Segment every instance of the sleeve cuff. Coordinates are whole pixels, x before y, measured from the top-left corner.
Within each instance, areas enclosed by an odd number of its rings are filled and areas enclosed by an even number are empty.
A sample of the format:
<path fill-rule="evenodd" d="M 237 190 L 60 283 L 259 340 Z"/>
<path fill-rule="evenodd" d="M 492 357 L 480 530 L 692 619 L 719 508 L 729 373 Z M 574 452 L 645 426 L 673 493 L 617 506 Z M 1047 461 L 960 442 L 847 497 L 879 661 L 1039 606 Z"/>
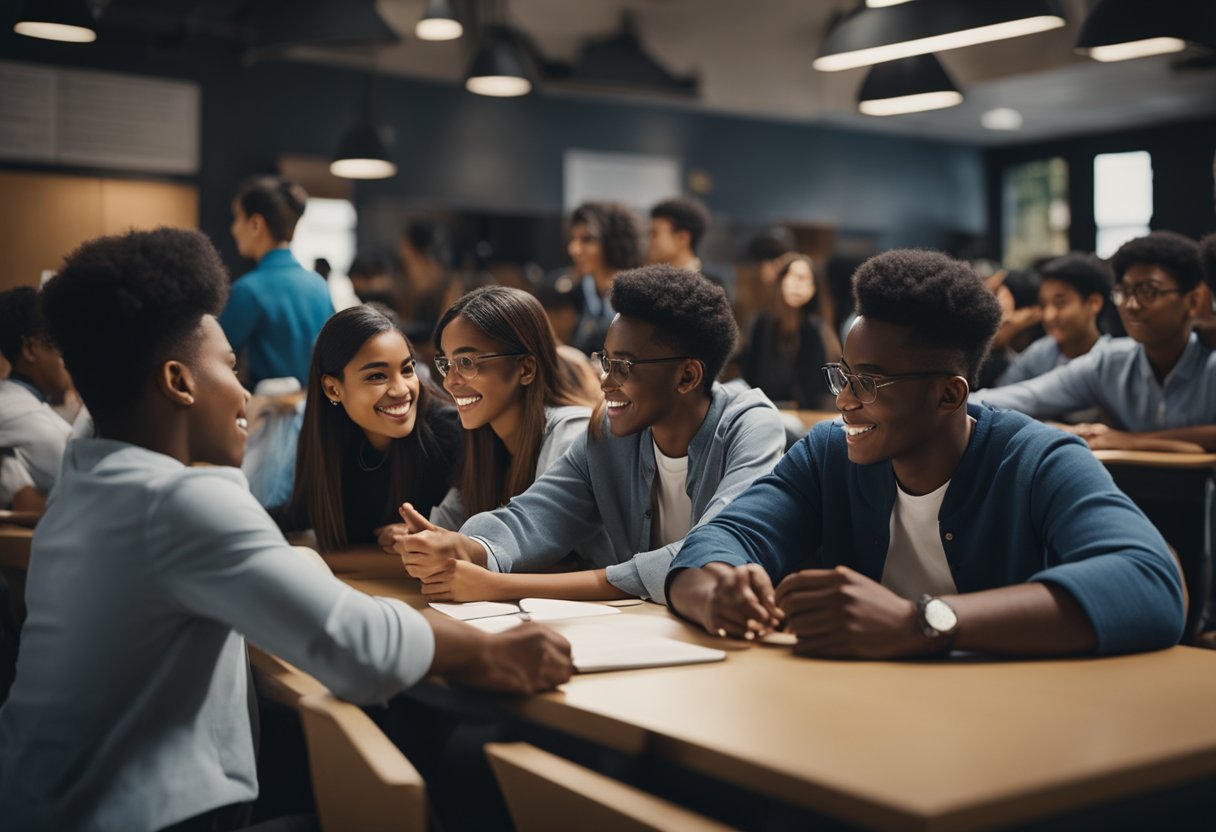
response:
<path fill-rule="evenodd" d="M 497 573 L 503 572 L 499 563 L 489 543 L 485 539 L 474 536 L 469 538 L 479 544 L 485 552 L 486 556 L 486 567 L 489 571 Z"/>

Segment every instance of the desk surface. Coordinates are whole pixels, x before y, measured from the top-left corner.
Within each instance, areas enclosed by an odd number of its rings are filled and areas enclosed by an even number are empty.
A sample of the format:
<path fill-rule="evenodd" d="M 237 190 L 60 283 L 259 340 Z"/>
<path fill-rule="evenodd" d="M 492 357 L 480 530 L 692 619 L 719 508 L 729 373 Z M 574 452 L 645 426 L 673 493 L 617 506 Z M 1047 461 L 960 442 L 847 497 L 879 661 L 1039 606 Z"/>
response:
<path fill-rule="evenodd" d="M 1216 722 L 1210 715 L 1216 696 L 1216 653 L 1186 648 L 1118 658 L 1046 661 L 844 662 L 798 659 L 785 648 L 711 640 L 651 603 L 612 619 L 557 625 L 558 630 L 589 626 L 608 626 L 727 647 L 731 655 L 717 664 L 576 676 L 558 692 L 513 701 L 512 708 L 521 716 L 628 753 L 649 753 L 766 795 L 868 827 L 895 830 L 967 830 L 1029 821 L 1216 774 Z M 423 606 L 416 582 L 406 577 L 391 577 L 387 559 L 366 561 L 372 572 L 348 571 L 341 576 L 356 588 Z"/>
<path fill-rule="evenodd" d="M 1095 450 L 1094 454 L 1097 459 L 1107 465 L 1123 465 L 1171 469 L 1216 469 L 1216 454 L 1206 453 L 1187 453 L 1117 450 Z"/>

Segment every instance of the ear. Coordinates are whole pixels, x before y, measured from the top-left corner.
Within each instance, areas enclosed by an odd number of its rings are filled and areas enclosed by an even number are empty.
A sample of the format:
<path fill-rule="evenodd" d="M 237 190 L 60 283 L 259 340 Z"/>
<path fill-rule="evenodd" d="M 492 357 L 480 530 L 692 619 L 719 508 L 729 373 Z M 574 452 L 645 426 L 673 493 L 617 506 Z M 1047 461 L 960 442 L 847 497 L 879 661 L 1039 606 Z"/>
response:
<path fill-rule="evenodd" d="M 28 364 L 33 364 L 36 358 L 34 351 L 35 343 L 34 339 L 30 337 L 21 337 L 20 357 L 22 361 Z"/>
<path fill-rule="evenodd" d="M 1186 295 L 1186 305 L 1188 313 L 1190 317 L 1195 317 L 1201 313 L 1201 297 L 1205 297 L 1206 293 L 1202 291 L 1203 284 L 1199 284 Z"/>
<path fill-rule="evenodd" d="M 1091 314 L 1096 315 L 1100 313 L 1104 305 L 1104 299 L 1102 295 L 1095 293 L 1087 297 L 1084 302 L 1086 308 Z"/>
<path fill-rule="evenodd" d="M 691 232 L 685 229 L 682 229 L 675 232 L 676 238 L 681 241 L 681 244 L 691 249 Z"/>
<path fill-rule="evenodd" d="M 341 385 L 335 377 L 328 375 L 322 375 L 321 380 L 321 386 L 324 393 L 330 402 L 336 403 L 341 401 L 342 393 Z"/>
<path fill-rule="evenodd" d="M 522 356 L 519 363 L 520 373 L 520 384 L 525 386 L 529 385 L 535 380 L 536 374 L 536 362 L 533 355 Z"/>
<path fill-rule="evenodd" d="M 944 413 L 952 413 L 966 406 L 970 390 L 968 381 L 963 376 L 952 376 L 946 380 L 941 389 L 941 393 L 938 403 L 938 408 Z"/>
<path fill-rule="evenodd" d="M 682 365 L 677 390 L 681 394 L 686 394 L 700 387 L 704 377 L 704 364 L 698 359 L 687 359 Z"/>
<path fill-rule="evenodd" d="M 169 360 L 160 365 L 156 374 L 156 383 L 158 391 L 174 404 L 181 407 L 188 407 L 194 405 L 196 388 L 191 369 L 181 361 Z"/>

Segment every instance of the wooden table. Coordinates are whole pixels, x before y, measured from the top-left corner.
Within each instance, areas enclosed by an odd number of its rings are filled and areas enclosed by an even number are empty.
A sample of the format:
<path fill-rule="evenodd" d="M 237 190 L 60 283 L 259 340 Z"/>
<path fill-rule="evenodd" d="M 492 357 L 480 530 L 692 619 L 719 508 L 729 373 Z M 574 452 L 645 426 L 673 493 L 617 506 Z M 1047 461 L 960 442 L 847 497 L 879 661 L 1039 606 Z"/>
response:
<path fill-rule="evenodd" d="M 802 424 L 808 430 L 816 424 L 822 421 L 830 421 L 837 418 L 841 415 L 836 411 L 800 410 L 782 410 L 782 414 L 790 414 L 796 417 Z"/>
<path fill-rule="evenodd" d="M 650 755 L 787 803 L 865 827 L 884 830 L 970 830 L 1024 823 L 1216 776 L 1216 652 L 1181 647 L 1128 657 L 1043 661 L 992 661 L 964 657 L 942 662 L 857 662 L 799 659 L 785 648 L 711 639 L 652 603 L 611 618 L 556 626 L 559 631 L 588 625 L 661 635 L 728 648 L 725 663 L 576 676 L 558 692 L 509 701 L 505 706 L 518 716 L 630 755 Z M 423 606 L 417 581 L 392 574 L 392 558 L 371 559 L 340 575 L 353 587 Z"/>

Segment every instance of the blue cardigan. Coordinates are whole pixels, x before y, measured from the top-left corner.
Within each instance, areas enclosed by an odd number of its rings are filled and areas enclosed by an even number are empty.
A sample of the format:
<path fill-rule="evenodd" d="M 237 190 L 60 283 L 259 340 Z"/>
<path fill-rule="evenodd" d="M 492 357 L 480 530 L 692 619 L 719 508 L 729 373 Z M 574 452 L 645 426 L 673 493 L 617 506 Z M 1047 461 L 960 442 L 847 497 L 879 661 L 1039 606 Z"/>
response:
<path fill-rule="evenodd" d="M 977 420 L 970 442 L 950 482 L 938 517 L 941 540 L 959 593 L 969 593 L 1030 581 L 1050 582 L 1069 590 L 1096 629 L 1098 653 L 1117 653 L 1168 647 L 1179 640 L 1185 623 L 1181 579 L 1165 541 L 1078 438 L 1016 413 L 970 404 L 967 412 Z M 770 475 L 760 479 L 710 522 L 691 532 L 672 564 L 671 571 L 716 561 L 739 565 L 754 561 L 764 566 L 774 583 L 802 568 L 829 568 L 843 564 L 880 582 L 889 544 L 889 523 L 897 485 L 890 462 L 862 465 L 850 463 L 840 422 L 820 423 L 785 456 Z"/>

